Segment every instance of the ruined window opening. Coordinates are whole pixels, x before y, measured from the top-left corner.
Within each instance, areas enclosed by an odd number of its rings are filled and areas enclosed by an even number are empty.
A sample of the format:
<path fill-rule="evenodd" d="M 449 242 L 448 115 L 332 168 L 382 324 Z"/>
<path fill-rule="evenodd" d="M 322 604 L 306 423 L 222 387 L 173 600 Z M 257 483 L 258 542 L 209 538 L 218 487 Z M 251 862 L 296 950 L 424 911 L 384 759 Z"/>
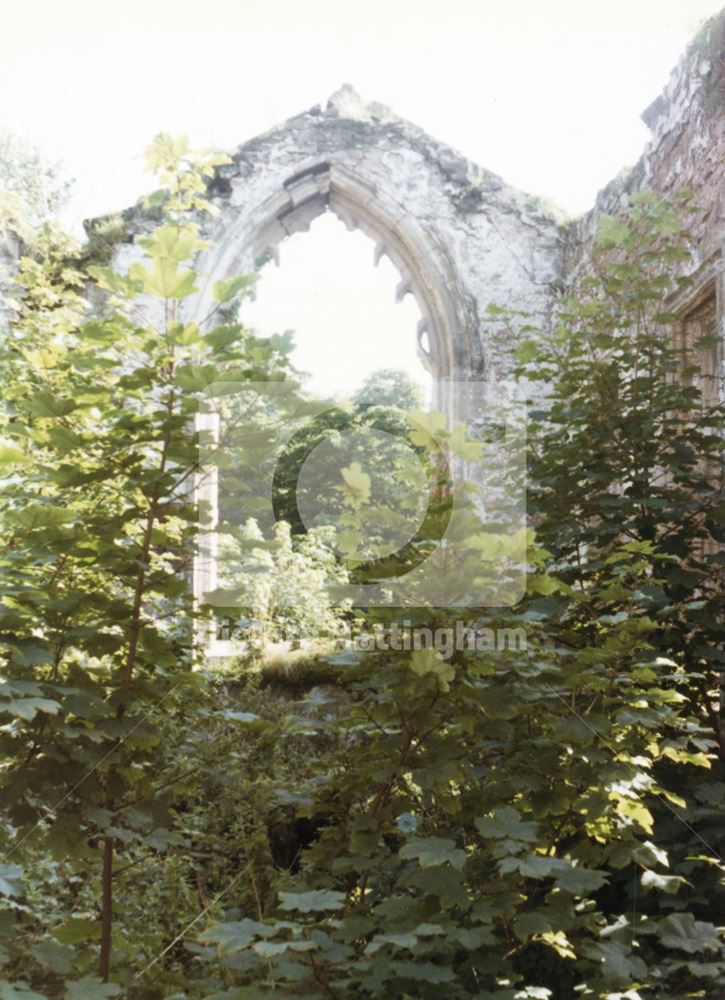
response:
<path fill-rule="evenodd" d="M 425 399 L 431 397 L 431 372 L 425 368 L 431 350 L 425 332 L 421 332 L 421 311 L 413 294 L 390 259 L 360 230 L 351 232 L 329 209 L 313 220 L 307 231 L 296 233 L 279 244 L 276 264 L 269 260 L 261 269 L 255 301 L 244 305 L 241 321 L 265 336 L 291 329 L 295 334 L 295 350 L 291 359 L 297 369 L 310 374 L 310 388 L 322 394 L 350 395 L 360 387 L 366 376 L 380 369 L 401 369 L 421 387 Z"/>

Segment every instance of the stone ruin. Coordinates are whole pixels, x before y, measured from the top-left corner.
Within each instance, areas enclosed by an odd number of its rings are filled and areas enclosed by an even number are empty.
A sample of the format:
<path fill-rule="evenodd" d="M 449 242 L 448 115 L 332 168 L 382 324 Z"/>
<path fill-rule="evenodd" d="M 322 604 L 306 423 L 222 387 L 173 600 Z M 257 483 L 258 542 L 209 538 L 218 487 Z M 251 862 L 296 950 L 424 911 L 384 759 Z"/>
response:
<path fill-rule="evenodd" d="M 482 317 L 489 302 L 527 311 L 542 321 L 548 315 L 562 287 L 591 248 L 599 215 L 625 209 L 629 194 L 648 188 L 665 197 L 687 187 L 694 191 L 696 203 L 704 209 L 696 232 L 697 250 L 691 265 L 692 281 L 672 308 L 689 324 L 725 333 L 725 288 L 723 266 L 725 235 L 725 12 L 709 23 L 690 45 L 661 95 L 641 114 L 652 136 L 639 161 L 600 192 L 591 211 L 571 221 L 539 199 L 518 191 L 378 103 L 363 101 L 348 84 L 332 95 L 324 109 L 318 105 L 242 145 L 233 154 L 232 163 L 218 169 L 208 192 L 220 213 L 203 227 L 210 245 L 197 264 L 208 277 L 191 310 L 200 317 L 208 312 L 212 283 L 231 274 L 252 270 L 276 255 L 281 240 L 305 229 L 325 211 L 333 211 L 350 229 L 359 228 L 374 241 L 376 259 L 387 254 L 401 275 L 397 296 L 414 295 L 422 316 L 418 330 L 418 352 L 435 380 L 496 382 L 510 367 L 506 347 L 486 340 Z M 140 208 L 126 212 L 130 235 L 116 256 L 119 264 L 134 256 L 133 236 L 148 226 Z M 703 361 L 713 374 L 722 361 L 722 351 Z"/>
<path fill-rule="evenodd" d="M 697 204 L 703 207 L 689 286 L 670 307 L 681 316 L 684 340 L 706 333 L 725 334 L 725 279 L 723 268 L 725 225 L 725 11 L 710 21 L 690 44 L 664 90 L 642 114 L 652 136 L 639 161 L 600 192 L 591 211 L 572 221 L 537 197 L 522 193 L 376 102 L 364 102 L 348 84 L 332 95 L 325 108 L 316 106 L 240 146 L 210 182 L 209 196 L 219 210 L 217 218 L 200 220 L 209 247 L 196 262 L 204 284 L 184 316 L 189 320 L 207 315 L 213 283 L 234 273 L 253 270 L 277 255 L 280 241 L 307 228 L 318 215 L 331 210 L 350 228 L 359 228 L 374 241 L 376 260 L 387 254 L 401 275 L 397 296 L 414 295 L 421 314 L 417 335 L 419 354 L 438 387 L 448 381 L 484 383 L 493 392 L 510 368 L 511 345 L 487 336 L 482 318 L 489 302 L 529 312 L 535 321 L 545 322 L 561 290 L 576 272 L 593 243 L 598 217 L 625 209 L 629 194 L 648 188 L 664 197 L 686 187 L 694 190 Z M 154 226 L 141 204 L 121 213 L 121 234 L 114 246 L 113 264 L 122 268 L 141 255 L 135 238 Z M 723 353 L 721 348 L 699 358 L 707 375 L 720 373 Z M 85 225 L 92 245 L 108 220 L 92 220 Z M 11 267 L 19 247 L 10 239 L 0 250 Z"/>
<path fill-rule="evenodd" d="M 725 328 L 725 173 L 725 11 L 701 30 L 677 65 L 663 93 L 641 114 L 652 135 L 639 161 L 600 192 L 591 211 L 571 221 L 538 198 L 520 192 L 380 104 L 363 101 L 348 84 L 332 95 L 324 109 L 318 105 L 240 146 L 210 181 L 208 195 L 220 213 L 199 220 L 208 247 L 196 261 L 202 284 L 199 294 L 185 303 L 185 321 L 203 318 L 210 310 L 213 283 L 230 275 L 250 271 L 277 257 L 279 244 L 291 234 L 306 230 L 317 216 L 331 210 L 351 229 L 359 228 L 374 241 L 376 260 L 387 254 L 401 275 L 397 296 L 414 295 L 419 308 L 418 351 L 436 386 L 436 403 L 452 417 L 465 416 L 459 395 L 462 381 L 494 395 L 511 370 L 511 341 L 491 336 L 482 318 L 489 303 L 529 312 L 533 322 L 546 323 L 561 293 L 587 258 L 601 214 L 615 214 L 626 207 L 629 195 L 647 188 L 664 197 L 690 187 L 701 208 L 688 285 L 668 306 L 681 318 L 679 335 L 684 346 L 705 334 L 718 334 L 719 347 L 702 349 L 699 360 L 704 374 L 722 375 Z M 122 269 L 142 254 L 136 240 L 155 225 L 141 203 L 121 214 L 120 234 L 113 245 L 113 264 Z M 108 230 L 108 219 L 86 223 L 90 244 Z M 10 240 L 0 251 L 11 268 L 19 248 Z M 214 572 L 198 567 L 197 592 L 205 589 Z"/>

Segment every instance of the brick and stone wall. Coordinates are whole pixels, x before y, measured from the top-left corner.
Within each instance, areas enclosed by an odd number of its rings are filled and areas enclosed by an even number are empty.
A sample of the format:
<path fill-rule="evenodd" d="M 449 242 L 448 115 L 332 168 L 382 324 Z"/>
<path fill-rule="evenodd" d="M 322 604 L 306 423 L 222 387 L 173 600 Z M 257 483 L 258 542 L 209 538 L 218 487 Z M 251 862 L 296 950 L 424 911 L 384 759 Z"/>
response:
<path fill-rule="evenodd" d="M 631 168 L 624 171 L 598 194 L 594 207 L 572 226 L 566 261 L 567 269 L 572 269 L 591 245 L 598 215 L 602 213 L 614 214 L 626 208 L 628 195 L 648 188 L 664 198 L 684 189 L 691 189 L 695 195 L 695 202 L 702 210 L 693 227 L 698 249 L 694 267 L 721 251 L 725 234 L 725 11 L 704 28 L 692 42 L 673 71 L 663 91 L 640 115 L 651 131 L 651 138 L 638 162 Z"/>

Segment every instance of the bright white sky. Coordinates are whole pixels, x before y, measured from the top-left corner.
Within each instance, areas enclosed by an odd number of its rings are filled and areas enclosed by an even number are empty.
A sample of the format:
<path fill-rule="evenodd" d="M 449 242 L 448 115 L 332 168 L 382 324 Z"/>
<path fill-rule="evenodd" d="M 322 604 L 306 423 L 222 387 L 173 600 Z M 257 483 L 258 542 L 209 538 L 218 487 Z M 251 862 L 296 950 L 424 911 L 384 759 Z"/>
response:
<path fill-rule="evenodd" d="M 343 82 L 350 82 L 363 96 L 383 102 L 515 186 L 550 199 L 574 214 L 589 208 L 598 189 L 639 156 L 648 134 L 638 115 L 656 97 L 699 23 L 722 6 L 722 0 L 449 0 L 67 0 L 5 1 L 0 40 L 0 124 L 32 139 L 50 158 L 60 158 L 78 184 L 67 222 L 77 228 L 82 218 L 124 207 L 150 187 L 138 156 L 158 130 L 188 134 L 195 145 L 231 148 L 331 95 Z M 282 270 L 263 279 L 252 319 L 263 333 L 291 327 L 298 331 L 297 365 L 314 372 L 321 389 L 351 389 L 370 368 L 400 366 L 413 371 L 415 306 L 410 298 L 393 308 L 394 269 L 371 270 L 372 247 L 360 233 L 348 234 L 326 217 L 282 248 Z"/>

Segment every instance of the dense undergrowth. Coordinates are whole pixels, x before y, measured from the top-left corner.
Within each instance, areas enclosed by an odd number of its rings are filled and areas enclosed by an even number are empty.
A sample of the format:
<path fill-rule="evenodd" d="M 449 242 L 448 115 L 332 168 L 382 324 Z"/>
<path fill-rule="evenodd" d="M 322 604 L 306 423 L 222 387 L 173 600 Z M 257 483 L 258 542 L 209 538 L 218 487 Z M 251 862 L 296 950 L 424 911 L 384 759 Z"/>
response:
<path fill-rule="evenodd" d="M 722 653 L 722 407 L 703 407 L 697 372 L 671 338 L 680 319 L 667 308 L 688 250 L 688 198 L 670 206 L 641 195 L 626 220 L 604 220 L 601 241 L 576 289 L 565 295 L 551 329 L 535 329 L 526 316 L 494 308 L 488 333 L 517 343 L 518 374 L 543 388 L 530 412 L 530 497 L 526 597 L 510 609 L 407 608 L 404 618 L 431 630 L 477 625 L 525 629 L 526 649 L 319 650 L 265 662 L 256 657 L 209 665 L 195 639 L 210 613 L 191 602 L 187 581 L 199 513 L 188 487 L 200 461 L 192 422 L 199 394 L 218 381 L 285 380 L 287 341 L 257 339 L 234 320 L 234 303 L 249 287 L 248 277 L 218 283 L 214 313 L 201 325 L 183 322 L 177 305 L 195 289 L 193 262 L 202 243 L 188 213 L 206 209 L 205 184 L 220 158 L 199 158 L 162 136 L 149 153 L 164 186 L 154 202 L 166 221 L 142 243 L 149 257 L 121 276 L 104 267 L 82 271 L 67 244 L 48 231 L 21 265 L 16 317 L 3 345 L 3 568 L 1 730 L 5 855 L 0 869 L 2 998 L 342 998 L 478 998 L 482 1000 L 679 1000 L 725 996 L 723 837 L 725 733 L 720 697 Z M 439 539 L 452 503 L 443 472 L 433 463 L 438 480 L 417 547 L 426 555 Z M 364 530 L 366 473 L 358 469 L 340 484 L 350 533 Z M 482 553 L 506 545 L 489 526 L 472 519 L 467 540 Z M 369 630 L 401 617 L 393 608 L 353 612 Z M 91 282 L 105 302 L 89 316 L 85 296 Z M 268 436 L 276 415 L 259 416 Z M 233 470 L 243 480 L 250 453 Z"/>

